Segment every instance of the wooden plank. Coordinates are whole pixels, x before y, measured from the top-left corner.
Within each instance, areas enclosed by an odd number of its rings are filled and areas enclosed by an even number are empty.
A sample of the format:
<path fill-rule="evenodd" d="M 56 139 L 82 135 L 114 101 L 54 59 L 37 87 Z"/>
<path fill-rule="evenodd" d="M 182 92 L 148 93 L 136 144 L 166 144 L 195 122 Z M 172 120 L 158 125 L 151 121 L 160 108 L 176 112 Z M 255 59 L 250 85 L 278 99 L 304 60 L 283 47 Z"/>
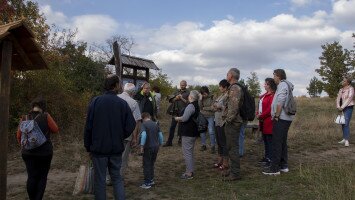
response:
<path fill-rule="evenodd" d="M 7 162 L 8 140 L 8 133 L 9 113 L 10 77 L 11 70 L 12 52 L 12 42 L 8 40 L 2 41 L 2 56 L 0 74 L 0 103 L 1 101 L 0 110 L 0 123 L 1 121 L 0 128 L 0 199 L 6 200 L 7 178 Z"/>
<path fill-rule="evenodd" d="M 12 40 L 13 47 L 23 60 L 26 66 L 25 67 L 26 69 L 30 68 L 31 69 L 33 68 L 33 64 L 29 57 L 27 55 L 25 51 L 15 37 L 11 36 L 8 37 Z"/>
<path fill-rule="evenodd" d="M 147 67 L 146 72 L 146 81 L 149 82 L 149 77 L 150 79 L 149 74 L 149 69 Z"/>
<path fill-rule="evenodd" d="M 115 60 L 115 64 L 116 74 L 120 79 L 121 83 L 120 84 L 121 86 L 118 92 L 121 93 L 123 91 L 122 78 L 122 63 L 121 56 L 120 47 L 117 42 L 116 40 L 113 44 L 113 49 Z"/>

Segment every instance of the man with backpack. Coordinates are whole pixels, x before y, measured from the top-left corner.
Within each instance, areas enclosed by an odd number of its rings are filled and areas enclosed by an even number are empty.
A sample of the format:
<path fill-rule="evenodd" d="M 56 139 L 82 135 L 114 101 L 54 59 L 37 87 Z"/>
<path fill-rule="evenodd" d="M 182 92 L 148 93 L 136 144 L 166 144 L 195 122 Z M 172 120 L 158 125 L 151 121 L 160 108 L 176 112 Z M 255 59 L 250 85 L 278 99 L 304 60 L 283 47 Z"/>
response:
<path fill-rule="evenodd" d="M 272 136 L 272 152 L 271 165 L 266 167 L 263 171 L 263 174 L 268 175 L 280 175 L 280 172 L 285 172 L 285 173 L 289 171 L 288 164 L 288 156 L 287 137 L 289 128 L 294 118 L 296 111 L 296 104 L 294 100 L 292 91 L 294 87 L 293 84 L 286 80 L 286 72 L 282 69 L 276 69 L 273 74 L 274 76 L 274 80 L 277 85 L 277 89 L 275 93 L 271 107 L 271 114 L 273 122 Z"/>
<path fill-rule="evenodd" d="M 227 150 L 231 161 L 230 166 L 230 171 L 223 171 L 222 176 L 224 176 L 226 181 L 234 181 L 240 179 L 240 159 L 237 153 L 239 150 L 239 138 L 240 130 L 243 120 L 241 116 L 240 109 L 242 105 L 244 99 L 242 87 L 240 87 L 237 83 L 239 79 L 240 75 L 240 71 L 236 68 L 231 68 L 227 74 L 227 80 L 230 84 L 228 90 L 225 108 L 224 112 L 222 116 L 225 133 L 226 138 Z"/>

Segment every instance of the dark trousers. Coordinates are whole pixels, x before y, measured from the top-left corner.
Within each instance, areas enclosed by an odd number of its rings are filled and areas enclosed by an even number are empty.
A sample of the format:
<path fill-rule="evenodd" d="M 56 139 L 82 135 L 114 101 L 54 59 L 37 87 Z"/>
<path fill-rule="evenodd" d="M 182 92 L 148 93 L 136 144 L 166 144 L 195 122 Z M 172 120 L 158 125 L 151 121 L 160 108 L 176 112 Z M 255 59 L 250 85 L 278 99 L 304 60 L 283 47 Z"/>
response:
<path fill-rule="evenodd" d="M 178 123 L 174 118 L 173 116 L 171 122 L 171 123 L 169 131 L 169 135 L 168 139 L 166 143 L 167 144 L 171 145 L 174 137 L 175 133 L 176 126 L 178 126 L 178 132 L 179 140 L 180 142 L 181 140 L 180 125 L 179 123 L 179 126 Z"/>
<path fill-rule="evenodd" d="M 144 178 L 144 182 L 147 183 L 151 182 L 154 178 L 154 166 L 157 156 L 159 148 L 160 147 L 154 147 L 152 148 L 144 148 L 143 159 L 143 168 Z"/>
<path fill-rule="evenodd" d="M 218 148 L 218 152 L 219 156 L 224 157 L 228 157 L 228 149 L 226 147 L 226 138 L 224 130 L 224 128 L 219 126 L 215 126 L 215 129 Z"/>
<path fill-rule="evenodd" d="M 225 124 L 224 128 L 226 139 L 226 144 L 228 152 L 228 154 L 230 158 L 230 165 L 231 173 L 233 176 L 240 177 L 240 166 L 239 147 L 239 138 L 240 130 L 242 123 L 233 123 L 229 124 Z"/>
<path fill-rule="evenodd" d="M 28 176 L 27 183 L 27 192 L 30 200 L 41 200 L 43 197 L 45 190 L 47 182 L 47 176 L 49 171 L 52 158 L 52 154 L 45 156 L 37 156 L 22 154 L 22 157 L 25 163 Z"/>
<path fill-rule="evenodd" d="M 272 134 L 262 134 L 263 139 L 264 143 L 265 153 L 264 157 L 270 160 L 272 159 Z"/>
<path fill-rule="evenodd" d="M 292 121 L 288 121 L 280 119 L 277 121 L 273 121 L 272 145 L 272 153 L 271 166 L 271 170 L 275 171 L 279 171 L 280 167 L 284 168 L 288 167 L 288 154 L 287 139 L 288 131 Z"/>

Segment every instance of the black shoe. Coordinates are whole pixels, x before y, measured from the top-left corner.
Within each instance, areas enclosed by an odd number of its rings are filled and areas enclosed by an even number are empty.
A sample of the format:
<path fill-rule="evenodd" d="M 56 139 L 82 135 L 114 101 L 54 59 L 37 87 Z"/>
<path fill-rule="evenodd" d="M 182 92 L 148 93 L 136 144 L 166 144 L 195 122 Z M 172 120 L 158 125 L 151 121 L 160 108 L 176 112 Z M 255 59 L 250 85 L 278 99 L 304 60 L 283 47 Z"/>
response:
<path fill-rule="evenodd" d="M 173 145 L 171 143 L 167 143 L 162 146 L 164 147 L 168 147 Z"/>
<path fill-rule="evenodd" d="M 258 162 L 259 164 L 264 165 L 265 165 L 271 162 L 270 159 L 263 157 L 265 158 L 263 158 L 259 161 Z"/>
<path fill-rule="evenodd" d="M 202 145 L 200 151 L 206 151 L 207 149 L 206 145 Z"/>
<path fill-rule="evenodd" d="M 265 169 L 261 172 L 265 175 L 272 175 L 277 176 L 275 175 L 280 175 L 280 170 L 276 171 L 275 170 L 271 170 L 271 168 L 267 168 Z"/>

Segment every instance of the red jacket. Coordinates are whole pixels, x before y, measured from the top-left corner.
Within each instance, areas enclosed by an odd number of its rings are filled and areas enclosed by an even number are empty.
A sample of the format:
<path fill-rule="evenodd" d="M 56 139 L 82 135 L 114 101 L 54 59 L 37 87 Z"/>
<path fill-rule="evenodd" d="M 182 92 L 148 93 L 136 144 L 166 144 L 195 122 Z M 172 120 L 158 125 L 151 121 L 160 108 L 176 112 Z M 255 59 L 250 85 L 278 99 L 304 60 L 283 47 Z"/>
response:
<path fill-rule="evenodd" d="M 263 134 L 272 134 L 272 126 L 273 128 L 271 117 L 271 105 L 273 100 L 274 94 L 275 93 L 268 94 L 266 93 L 260 96 L 260 100 L 261 99 L 263 98 L 262 105 L 262 113 L 257 113 L 257 115 L 259 116 L 260 124 L 259 122 L 260 130 L 261 128 Z M 258 110 L 257 112 L 259 112 Z"/>

